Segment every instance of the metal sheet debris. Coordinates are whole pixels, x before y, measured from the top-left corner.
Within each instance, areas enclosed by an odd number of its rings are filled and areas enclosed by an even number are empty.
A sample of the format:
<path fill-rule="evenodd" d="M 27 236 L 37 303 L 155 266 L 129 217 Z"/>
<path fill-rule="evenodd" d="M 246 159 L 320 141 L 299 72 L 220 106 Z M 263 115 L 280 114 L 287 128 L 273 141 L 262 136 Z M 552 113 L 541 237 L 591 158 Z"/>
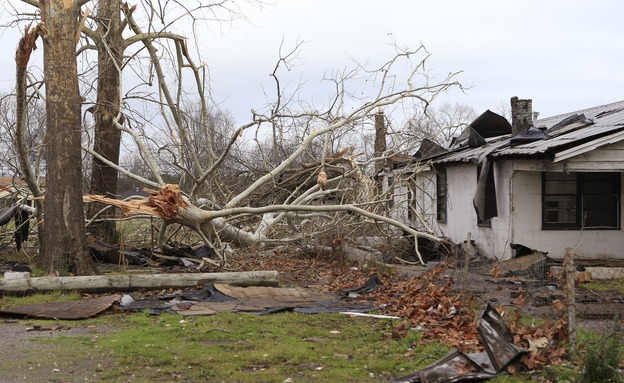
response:
<path fill-rule="evenodd" d="M 496 310 L 488 303 L 481 314 L 477 324 L 479 334 L 486 352 L 467 354 L 457 350 L 451 352 L 441 359 L 429 366 L 417 371 L 394 380 L 395 383 L 452 383 L 459 382 L 480 381 L 492 378 L 498 374 L 505 371 L 508 366 L 518 362 L 523 355 L 528 354 L 528 351 L 513 345 L 513 335 Z"/>
<path fill-rule="evenodd" d="M 374 291 L 381 283 L 377 277 L 377 276 L 373 275 L 362 285 L 354 288 L 344 289 L 340 289 L 338 290 L 340 294 L 349 297 L 354 298 L 362 294 L 368 294 Z"/>
<path fill-rule="evenodd" d="M 69 320 L 84 319 L 95 316 L 111 307 L 120 297 L 116 295 L 107 295 L 95 298 L 84 298 L 76 301 L 34 304 L 15 306 L 0 310 L 0 315 L 5 315 L 31 317 L 53 319 L 60 319 Z"/>

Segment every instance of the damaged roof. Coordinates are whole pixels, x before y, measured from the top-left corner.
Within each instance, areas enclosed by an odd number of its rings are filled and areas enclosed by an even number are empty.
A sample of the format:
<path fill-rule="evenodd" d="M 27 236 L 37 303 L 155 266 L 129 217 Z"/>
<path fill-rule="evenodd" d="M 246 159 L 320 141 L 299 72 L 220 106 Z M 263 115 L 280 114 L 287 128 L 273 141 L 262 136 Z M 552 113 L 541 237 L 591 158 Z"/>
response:
<path fill-rule="evenodd" d="M 488 138 L 482 138 L 480 146 L 470 145 L 474 140 L 456 141 L 449 154 L 437 156 L 432 162 L 437 163 L 443 163 L 475 161 L 485 155 L 496 158 L 506 157 L 525 158 L 546 158 L 558 161 L 577 155 L 604 145 L 610 144 L 624 139 L 624 100 L 613 103 L 594 107 L 538 120 L 535 122 L 534 126 L 515 135 L 509 134 L 492 135 L 486 134 Z M 488 132 L 494 131 L 498 133 L 506 132 L 509 125 L 503 123 L 498 127 L 490 122 L 503 121 L 492 117 L 493 112 L 487 111 Z M 472 135 L 477 130 L 472 125 L 478 125 L 479 121 L 485 119 L 485 113 L 473 122 L 467 129 L 472 129 Z"/>

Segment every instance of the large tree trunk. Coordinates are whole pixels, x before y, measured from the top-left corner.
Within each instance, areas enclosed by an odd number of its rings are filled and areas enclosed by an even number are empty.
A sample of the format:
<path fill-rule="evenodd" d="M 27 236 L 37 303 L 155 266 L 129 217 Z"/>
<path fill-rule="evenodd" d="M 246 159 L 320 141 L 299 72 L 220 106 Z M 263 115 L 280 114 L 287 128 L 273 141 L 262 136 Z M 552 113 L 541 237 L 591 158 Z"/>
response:
<path fill-rule="evenodd" d="M 81 108 L 82 100 L 79 89 L 75 52 L 79 11 L 76 0 L 47 0 L 41 3 L 43 20 L 48 31 L 44 36 L 44 73 L 46 81 L 46 101 L 47 123 L 46 192 L 44 212 L 44 233 L 45 247 L 40 262 L 42 267 L 50 272 L 69 273 L 84 275 L 95 274 L 96 270 L 87 250 L 82 197 L 81 134 Z"/>
<path fill-rule="evenodd" d="M 94 151 L 115 164 L 119 163 L 121 132 L 112 121 L 119 114 L 120 96 L 120 73 L 123 45 L 121 33 L 119 29 L 120 21 L 119 1 L 115 0 L 100 0 L 98 7 L 98 33 L 104 41 L 98 45 L 98 66 L 97 101 L 93 113 L 95 121 L 94 144 Z M 90 186 L 91 193 L 110 196 L 117 194 L 117 188 L 118 174 L 116 170 L 105 164 L 97 158 L 93 158 Z M 92 223 L 87 230 L 96 237 L 109 242 L 116 242 L 117 237 L 114 221 L 102 221 Z M 99 203 L 90 203 L 87 216 L 92 217 L 107 205 Z M 100 215 L 100 218 L 111 218 L 114 214 L 114 208 Z"/>

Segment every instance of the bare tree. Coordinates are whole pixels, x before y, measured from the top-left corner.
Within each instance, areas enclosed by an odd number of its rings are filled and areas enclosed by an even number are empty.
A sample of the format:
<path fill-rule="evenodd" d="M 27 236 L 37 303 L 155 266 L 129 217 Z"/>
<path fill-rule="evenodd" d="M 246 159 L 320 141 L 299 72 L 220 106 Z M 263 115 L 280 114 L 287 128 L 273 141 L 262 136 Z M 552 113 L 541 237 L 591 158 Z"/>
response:
<path fill-rule="evenodd" d="M 280 54 L 272 75 L 275 87 L 266 107 L 252 111 L 249 121 L 217 138 L 211 125 L 218 113 L 210 117 L 204 67 L 194 64 L 201 61 L 183 36 L 165 30 L 153 31 L 153 17 L 165 17 L 161 10 L 151 9 L 147 3 L 140 3 L 151 17 L 140 19 L 141 11 L 124 3 L 122 24 L 134 33 L 123 40 L 124 53 L 132 46 L 138 47 L 128 59 L 113 66 L 121 77 L 123 67 L 131 66 L 139 83 L 105 113 L 112 113 L 106 121 L 131 140 L 133 149 L 150 173 L 148 178 L 119 165 L 114 157 L 88 147 L 82 147 L 100 164 L 153 189 L 151 197 L 144 200 L 126 202 L 99 196 L 90 196 L 91 201 L 116 205 L 128 212 L 139 211 L 163 218 L 158 245 L 163 248 L 167 226 L 182 225 L 196 232 L 202 242 L 215 248 L 224 259 L 223 244 L 227 242 L 239 245 L 260 245 L 301 240 L 321 235 L 339 227 L 378 227 L 390 225 L 416 237 L 436 238 L 429 234 L 417 231 L 381 214 L 379 204 L 383 202 L 366 170 L 378 159 L 370 153 L 360 152 L 364 127 L 373 128 L 374 113 L 391 105 L 406 104 L 425 110 L 441 92 L 460 86 L 453 73 L 434 83 L 423 73 L 428 54 L 423 45 L 415 50 L 397 49 L 396 55 L 375 68 L 357 64 L 352 70 L 337 72 L 325 79 L 336 91 L 324 105 L 314 105 L 303 102 L 298 93 L 302 86 L 283 88 L 283 79 L 301 48 L 300 43 Z M 106 27 L 89 29 L 87 24 L 83 30 L 89 41 L 110 46 L 101 36 Z M 359 80 L 369 87 L 365 96 L 349 92 Z M 73 83 L 61 84 L 72 101 L 75 93 Z M 257 154 L 251 157 L 244 143 L 256 144 Z M 78 3 L 71 1 L 74 20 L 82 20 L 75 9 Z M 166 175 L 178 175 L 177 185 L 171 185 Z M 314 221 L 314 230 L 304 230 L 304 221 Z M 48 149 L 50 163 L 57 148 L 53 143 Z M 225 182 L 224 177 L 241 177 L 241 182 Z M 63 111 L 63 119 L 73 115 L 74 109 Z M 158 110 L 158 116 L 147 117 L 145 112 Z M 58 106 L 47 99 L 49 112 Z M 73 162 L 69 158 L 59 157 L 65 165 Z M 205 143 L 205 152 L 196 147 L 199 142 Z M 75 126 L 76 120 L 67 120 L 67 126 Z M 72 76 L 76 67 L 67 67 Z M 200 105 L 198 113 L 191 105 Z M 156 83 L 157 93 L 150 89 Z M 97 101 L 94 111 L 100 111 Z"/>
<path fill-rule="evenodd" d="M 363 124 L 370 124 L 371 118 L 378 109 L 401 102 L 415 101 L 424 108 L 440 93 L 459 85 L 452 75 L 438 83 L 416 82 L 428 56 L 423 47 L 415 51 L 400 51 L 381 67 L 370 69 L 363 67 L 331 79 L 337 86 L 333 101 L 324 108 L 304 108 L 295 111 L 288 101 L 294 99 L 280 88 L 279 70 L 288 60 L 292 52 L 280 58 L 274 74 L 276 90 L 271 107 L 266 108 L 267 113 L 253 112 L 251 121 L 239 127 L 233 134 L 221 157 L 206 169 L 191 164 L 183 171 L 192 177 L 194 184 L 188 195 L 182 195 L 178 187 L 159 181 L 154 185 L 162 188 L 152 192 L 152 197 L 138 202 L 118 202 L 93 196 L 93 200 L 114 204 L 129 212 L 135 211 L 148 212 L 163 219 L 164 227 L 174 224 L 183 225 L 196 231 L 204 243 L 217 247 L 222 241 L 242 245 L 254 245 L 303 239 L 304 233 L 293 218 L 312 217 L 323 222 L 319 231 L 306 235 L 318 235 L 330 228 L 353 221 L 353 217 L 362 217 L 360 224 L 368 222 L 389 224 L 417 237 L 422 236 L 434 239 L 432 235 L 415 231 L 399 222 L 376 213 L 377 194 L 374 183 L 364 174 L 363 167 L 367 166 L 368 160 L 358 161 L 358 156 L 348 150 L 329 150 L 336 137 L 352 134 Z M 251 131 L 253 137 L 260 137 L 264 130 L 271 139 L 271 156 L 255 159 L 259 172 L 244 189 L 222 201 L 209 200 L 198 194 L 201 187 L 217 170 L 216 165 L 221 164 L 236 140 L 245 131 Z M 376 85 L 369 100 L 351 99 L 347 91 L 351 82 L 364 73 Z M 294 145 L 283 146 L 288 136 L 282 131 L 284 126 L 300 126 L 309 127 Z M 158 166 L 146 140 L 136 142 L 142 157 L 152 163 L 151 170 L 158 173 Z M 268 189 L 280 197 L 269 205 L 257 206 L 251 203 L 258 194 L 266 193 Z M 403 66 L 403 60 L 416 60 L 410 73 L 401 73 L 397 67 Z M 251 227 L 238 224 L 241 217 L 260 216 Z M 185 124 L 177 124 L 178 131 L 169 136 L 175 138 L 189 133 Z M 314 161 L 302 161 L 316 144 L 320 146 Z M 321 186 L 317 180 L 328 168 L 334 171 Z M 397 81 L 399 74 L 404 76 L 403 88 L 399 88 Z M 275 153 L 277 144 L 284 153 Z M 165 231 L 161 230 L 160 245 Z M 266 152 L 266 147 L 258 153 Z"/>
<path fill-rule="evenodd" d="M 411 145 L 412 148 L 426 138 L 431 140 L 442 146 L 448 146 L 452 138 L 460 134 L 467 125 L 477 117 L 475 110 L 470 106 L 458 104 L 452 104 L 446 103 L 437 108 L 433 107 L 425 109 L 416 109 L 413 114 L 407 122 L 405 127 L 400 134 L 398 141 L 403 145 Z"/>

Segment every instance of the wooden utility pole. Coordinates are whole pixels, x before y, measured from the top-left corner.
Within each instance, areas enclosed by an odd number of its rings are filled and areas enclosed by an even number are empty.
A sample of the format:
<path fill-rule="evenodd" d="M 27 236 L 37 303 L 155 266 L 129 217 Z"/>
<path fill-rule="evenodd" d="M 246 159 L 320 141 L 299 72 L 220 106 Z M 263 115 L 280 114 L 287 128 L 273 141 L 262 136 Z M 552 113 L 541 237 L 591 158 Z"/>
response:
<path fill-rule="evenodd" d="M 387 130 L 385 124 L 385 117 L 383 112 L 380 108 L 375 115 L 375 132 L 374 153 L 374 157 L 378 159 L 375 162 L 375 174 L 379 172 L 383 168 L 385 164 L 385 160 L 381 158 L 385 152 L 387 148 L 386 139 L 387 134 Z"/>
<path fill-rule="evenodd" d="M 574 255 L 574 250 L 571 248 L 567 248 L 563 263 L 563 270 L 565 282 L 564 292 L 566 297 L 566 302 L 568 318 L 568 337 L 570 352 L 573 355 L 576 351 L 576 321 L 575 298 L 575 278 Z"/>

